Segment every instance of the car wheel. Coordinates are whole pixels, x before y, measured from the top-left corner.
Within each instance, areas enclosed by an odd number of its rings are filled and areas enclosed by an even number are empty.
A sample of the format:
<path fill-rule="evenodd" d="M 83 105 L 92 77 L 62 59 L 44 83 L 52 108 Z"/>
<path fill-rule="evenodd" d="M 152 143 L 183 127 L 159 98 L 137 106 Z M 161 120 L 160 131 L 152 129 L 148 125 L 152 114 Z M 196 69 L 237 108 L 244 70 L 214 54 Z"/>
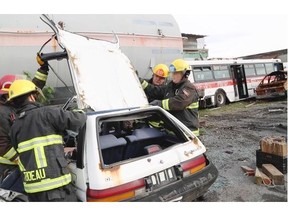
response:
<path fill-rule="evenodd" d="M 226 104 L 226 95 L 224 91 L 220 90 L 218 90 L 215 95 L 215 106 L 218 107 L 222 106 Z"/>

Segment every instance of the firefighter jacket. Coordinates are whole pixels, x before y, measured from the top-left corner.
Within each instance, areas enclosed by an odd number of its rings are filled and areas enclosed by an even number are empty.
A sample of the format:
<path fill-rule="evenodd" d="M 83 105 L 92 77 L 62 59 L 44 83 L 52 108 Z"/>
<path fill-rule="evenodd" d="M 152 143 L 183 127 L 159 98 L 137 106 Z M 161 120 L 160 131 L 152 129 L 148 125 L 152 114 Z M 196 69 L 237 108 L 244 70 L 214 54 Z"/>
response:
<path fill-rule="evenodd" d="M 49 69 L 47 65 L 42 65 L 36 72 L 34 78 L 33 77 L 32 81 L 38 88 L 43 89 L 43 88 L 45 85 L 47 80 L 48 74 Z"/>
<path fill-rule="evenodd" d="M 13 161 L 18 157 L 17 153 L 10 143 L 10 139 L 9 134 L 10 128 L 16 116 L 14 108 L 8 104 L 3 104 L 5 103 L 1 102 L 0 107 L 0 166 L 1 164 L 14 165 L 18 165 Z M 45 86 L 48 74 L 49 67 L 45 66 L 41 66 L 36 72 L 34 77 L 32 81 L 37 87 L 41 89 Z"/>
<path fill-rule="evenodd" d="M 199 127 L 198 112 L 199 104 L 198 100 L 199 98 L 196 87 L 185 77 L 180 83 L 176 84 L 171 81 L 166 85 L 158 87 L 150 84 L 145 81 L 142 82 L 142 86 L 146 94 L 147 95 L 156 98 L 161 98 L 161 102 L 159 105 L 163 108 L 168 111 L 178 119 L 184 124 L 197 136 L 199 135 Z"/>
<path fill-rule="evenodd" d="M 82 113 L 69 111 L 65 111 L 58 107 L 42 107 L 35 103 L 28 103 L 17 112 L 19 116 L 15 121 L 11 128 L 11 142 L 19 155 L 18 165 L 23 175 L 24 184 L 24 188 L 27 193 L 33 193 L 42 192 L 68 185 L 71 181 L 71 175 L 67 168 L 68 164 L 64 156 L 64 149 L 62 136 L 65 130 L 71 130 L 77 132 L 83 127 L 86 121 L 86 115 Z"/>
<path fill-rule="evenodd" d="M 160 99 L 162 98 L 158 98 L 154 96 L 146 95 L 149 103 L 155 100 Z M 149 84 L 153 84 L 153 75 L 152 78 L 148 80 L 146 80 Z"/>
<path fill-rule="evenodd" d="M 10 142 L 9 132 L 12 124 L 13 123 L 13 119 L 15 115 L 15 111 L 14 108 L 8 105 L 1 102 L 0 105 L 0 164 L 14 165 L 18 165 L 13 161 L 17 158 L 17 153 L 13 147 L 12 146 Z"/>

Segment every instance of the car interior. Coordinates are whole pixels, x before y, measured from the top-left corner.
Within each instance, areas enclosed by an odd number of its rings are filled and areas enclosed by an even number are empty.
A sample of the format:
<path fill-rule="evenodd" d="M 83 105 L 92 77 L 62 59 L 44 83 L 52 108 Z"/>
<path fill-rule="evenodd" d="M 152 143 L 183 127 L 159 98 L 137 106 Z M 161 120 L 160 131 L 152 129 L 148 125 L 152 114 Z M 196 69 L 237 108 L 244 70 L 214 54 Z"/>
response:
<path fill-rule="evenodd" d="M 184 143 L 188 140 L 181 130 L 174 125 L 172 121 L 168 119 L 165 115 L 156 112 L 154 113 L 150 111 L 147 113 L 128 115 L 121 117 L 117 116 L 108 117 L 103 119 L 99 119 L 98 123 L 101 129 L 98 139 L 102 155 L 103 162 L 106 166 L 114 163 L 147 155 L 156 153 L 178 143 Z"/>

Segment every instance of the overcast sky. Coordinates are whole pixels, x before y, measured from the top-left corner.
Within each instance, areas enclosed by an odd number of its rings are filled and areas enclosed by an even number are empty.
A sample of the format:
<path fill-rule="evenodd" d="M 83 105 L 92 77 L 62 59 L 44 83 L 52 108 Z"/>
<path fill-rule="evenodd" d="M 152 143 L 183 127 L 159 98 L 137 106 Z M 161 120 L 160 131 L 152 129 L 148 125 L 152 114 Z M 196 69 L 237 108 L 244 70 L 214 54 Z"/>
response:
<path fill-rule="evenodd" d="M 185 33 L 189 33 L 203 35 L 207 35 L 204 39 L 207 49 L 209 49 L 209 57 L 237 57 L 245 55 L 261 53 L 262 52 L 266 52 L 288 48 L 288 38 L 287 27 L 288 29 L 287 15 L 243 15 L 211 15 L 199 16 L 199 15 L 173 14 L 179 25 L 181 32 Z"/>

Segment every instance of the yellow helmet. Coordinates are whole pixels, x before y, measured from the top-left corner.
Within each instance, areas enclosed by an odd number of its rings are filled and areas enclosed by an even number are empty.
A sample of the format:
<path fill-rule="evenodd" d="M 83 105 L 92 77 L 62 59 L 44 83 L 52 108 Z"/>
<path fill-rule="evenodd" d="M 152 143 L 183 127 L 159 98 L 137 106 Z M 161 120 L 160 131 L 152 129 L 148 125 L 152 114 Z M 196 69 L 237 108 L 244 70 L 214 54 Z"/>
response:
<path fill-rule="evenodd" d="M 15 80 L 11 85 L 9 89 L 9 96 L 8 101 L 9 101 L 17 97 L 33 92 L 38 91 L 38 89 L 33 82 L 32 82 L 28 80 Z"/>
<path fill-rule="evenodd" d="M 174 72 L 183 72 L 190 71 L 191 69 L 189 65 L 185 60 L 181 59 L 177 59 L 175 60 L 171 63 L 171 64 L 169 68 L 169 71 L 173 73 Z"/>
<path fill-rule="evenodd" d="M 168 67 L 164 64 L 160 64 L 156 65 L 153 69 L 153 73 L 158 76 L 160 77 L 167 78 L 169 73 L 169 71 Z"/>

